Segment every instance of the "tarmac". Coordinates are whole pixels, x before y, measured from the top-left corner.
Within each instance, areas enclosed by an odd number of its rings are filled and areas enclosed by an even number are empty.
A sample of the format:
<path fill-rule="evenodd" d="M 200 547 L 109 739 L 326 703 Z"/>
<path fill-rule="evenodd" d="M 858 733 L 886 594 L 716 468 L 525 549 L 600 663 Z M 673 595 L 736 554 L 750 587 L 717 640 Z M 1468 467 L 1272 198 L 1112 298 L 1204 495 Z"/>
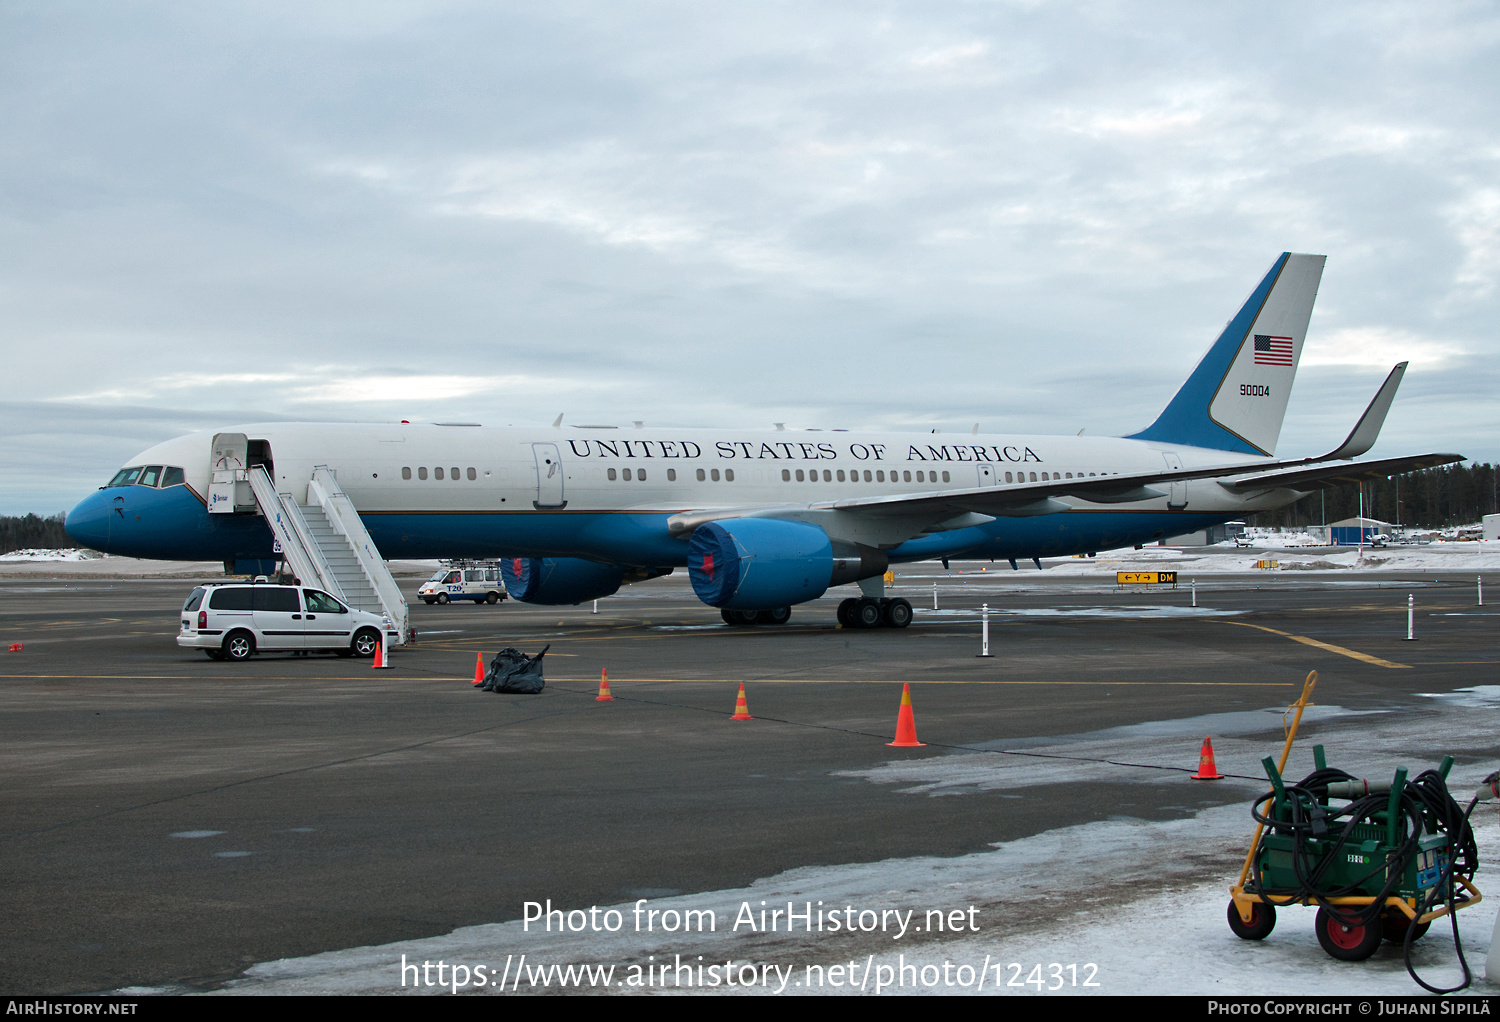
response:
<path fill-rule="evenodd" d="M 130 989 L 217 990 L 259 963 L 445 934 L 462 927 L 520 919 L 527 900 L 584 908 L 739 888 L 791 870 L 972 854 L 1066 828 L 1117 820 L 1188 821 L 1207 808 L 1248 802 L 1260 756 L 1280 750 L 1279 718 L 1248 729 L 1226 768 L 1240 783 L 1193 782 L 1202 734 L 1169 726 L 1126 766 L 1106 749 L 1078 746 L 1062 775 L 1029 757 L 1075 736 L 1286 706 L 1316 669 L 1316 703 L 1387 713 L 1496 681 L 1498 610 L 1476 606 L 1473 575 L 1229 576 L 1199 578 L 1196 609 L 1189 587 L 1118 589 L 1106 580 L 956 563 L 905 566 L 893 591 L 918 608 L 910 629 L 842 630 L 834 622 L 839 593 L 796 608 L 789 625 L 731 629 L 694 598 L 682 574 L 629 587 L 593 607 L 423 605 L 405 581 L 419 644 L 395 651 L 391 671 L 328 656 L 262 656 L 235 666 L 176 648 L 173 638 L 190 578 L 0 578 L 0 643 L 25 643 L 0 661 L 0 910 L 0 990 L 34 995 Z M 507 646 L 546 653 L 547 690 L 538 696 L 490 695 L 472 687 L 475 659 Z M 1486 773 L 1500 752 L 1484 735 L 1455 751 L 1435 733 L 1431 751 Z M 920 749 L 890 749 L 903 683 L 910 682 Z M 985 907 L 996 927 L 1028 915 L 997 889 Z M 1007 764 L 1003 777 L 952 771 L 980 760 Z M 991 658 L 980 658 L 980 605 L 989 603 Z M 754 721 L 730 721 L 742 682 Z M 1415 596 L 1417 642 L 1405 642 L 1408 594 Z M 601 669 L 608 669 L 614 702 L 595 701 Z"/>

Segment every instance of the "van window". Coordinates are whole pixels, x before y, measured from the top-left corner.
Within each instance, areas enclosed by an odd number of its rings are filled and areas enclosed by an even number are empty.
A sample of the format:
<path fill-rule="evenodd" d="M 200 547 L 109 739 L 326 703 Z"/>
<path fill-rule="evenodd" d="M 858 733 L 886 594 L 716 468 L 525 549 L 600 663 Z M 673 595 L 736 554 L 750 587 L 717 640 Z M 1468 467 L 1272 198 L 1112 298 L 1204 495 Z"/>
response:
<path fill-rule="evenodd" d="M 464 572 L 464 580 L 467 582 L 479 582 L 483 581 L 483 574 L 482 570 L 468 570 Z"/>
<path fill-rule="evenodd" d="M 248 611 L 252 610 L 252 589 L 245 587 L 231 587 L 229 588 L 219 588 L 212 591 L 209 602 L 210 609 L 217 610 L 233 610 Z"/>
<path fill-rule="evenodd" d="M 202 601 L 206 591 L 203 587 L 196 587 L 190 594 L 183 607 L 183 611 L 186 612 L 197 610 Z"/>
<path fill-rule="evenodd" d="M 254 611 L 275 612 L 290 612 L 295 613 L 301 610 L 300 601 L 297 590 L 291 587 L 271 586 L 257 586 L 252 590 Z"/>
<path fill-rule="evenodd" d="M 327 594 L 317 590 L 309 589 L 304 590 L 308 613 L 342 614 L 347 613 L 347 609 L 335 599 Z"/>
<path fill-rule="evenodd" d="M 448 573 L 442 581 L 446 584 L 450 584 L 459 583 L 462 578 L 461 572 L 455 570 Z"/>

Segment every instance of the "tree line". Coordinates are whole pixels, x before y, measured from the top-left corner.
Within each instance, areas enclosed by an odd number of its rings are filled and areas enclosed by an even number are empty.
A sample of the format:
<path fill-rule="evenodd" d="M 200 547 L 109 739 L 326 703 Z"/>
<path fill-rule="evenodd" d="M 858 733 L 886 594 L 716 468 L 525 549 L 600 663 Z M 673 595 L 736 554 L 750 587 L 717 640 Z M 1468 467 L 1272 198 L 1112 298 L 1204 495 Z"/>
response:
<path fill-rule="evenodd" d="M 1497 470 L 1492 464 L 1469 463 L 1445 466 L 1363 483 L 1364 516 L 1404 526 L 1429 528 L 1476 523 L 1485 515 L 1497 513 Z M 1249 525 L 1297 527 L 1330 523 L 1358 516 L 1360 505 L 1360 485 L 1350 484 L 1314 493 L 1285 508 L 1260 513 L 1245 519 Z"/>
<path fill-rule="evenodd" d="M 63 528 L 64 515 L 60 513 L 43 519 L 33 513 L 22 516 L 0 516 L 0 555 L 22 549 L 36 548 L 47 549 L 76 548 L 80 545 L 67 536 Z"/>

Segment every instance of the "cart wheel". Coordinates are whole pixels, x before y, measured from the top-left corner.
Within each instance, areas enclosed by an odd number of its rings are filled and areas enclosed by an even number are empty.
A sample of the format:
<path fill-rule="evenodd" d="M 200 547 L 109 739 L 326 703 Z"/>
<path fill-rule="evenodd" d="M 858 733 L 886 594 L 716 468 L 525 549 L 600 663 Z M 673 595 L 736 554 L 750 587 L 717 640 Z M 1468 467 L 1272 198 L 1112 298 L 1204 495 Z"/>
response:
<path fill-rule="evenodd" d="M 1227 915 L 1230 928 L 1238 937 L 1248 940 L 1262 940 L 1271 933 L 1276 923 L 1276 916 L 1274 906 L 1264 903 L 1255 903 L 1252 908 L 1252 917 L 1248 924 L 1244 922 L 1235 901 L 1230 901 Z"/>
<path fill-rule="evenodd" d="M 1411 921 L 1405 913 L 1392 909 L 1382 915 L 1382 935 L 1386 941 L 1396 944 L 1403 944 L 1406 938 L 1407 929 L 1411 926 Z M 1416 924 L 1412 937 L 1413 941 L 1420 940 L 1431 926 L 1430 922 Z"/>
<path fill-rule="evenodd" d="M 1333 913 L 1326 908 L 1320 908 L 1315 919 L 1315 930 L 1318 941 L 1325 951 L 1334 958 L 1347 961 L 1361 961 L 1370 957 L 1380 945 L 1382 931 L 1377 925 L 1351 922 L 1351 917 Z"/>

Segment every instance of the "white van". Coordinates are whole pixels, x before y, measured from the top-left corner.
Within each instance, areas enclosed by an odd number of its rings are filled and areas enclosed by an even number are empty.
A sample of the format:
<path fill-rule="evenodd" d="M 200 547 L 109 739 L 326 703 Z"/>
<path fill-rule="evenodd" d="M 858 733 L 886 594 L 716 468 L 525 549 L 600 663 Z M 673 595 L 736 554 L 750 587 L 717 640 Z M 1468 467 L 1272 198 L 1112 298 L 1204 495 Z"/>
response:
<path fill-rule="evenodd" d="M 177 642 L 180 647 L 201 649 L 212 660 L 245 661 L 258 652 L 330 652 L 342 656 L 373 657 L 384 632 L 387 645 L 397 642 L 397 631 L 386 626 L 383 617 L 348 607 L 334 597 L 318 589 L 276 584 L 213 583 L 195 587 L 185 602 Z"/>
<path fill-rule="evenodd" d="M 468 600 L 478 603 L 495 604 L 507 598 L 498 562 L 485 562 L 473 564 L 462 564 L 440 570 L 419 588 L 418 595 L 426 604 L 443 604 L 459 600 Z"/>

